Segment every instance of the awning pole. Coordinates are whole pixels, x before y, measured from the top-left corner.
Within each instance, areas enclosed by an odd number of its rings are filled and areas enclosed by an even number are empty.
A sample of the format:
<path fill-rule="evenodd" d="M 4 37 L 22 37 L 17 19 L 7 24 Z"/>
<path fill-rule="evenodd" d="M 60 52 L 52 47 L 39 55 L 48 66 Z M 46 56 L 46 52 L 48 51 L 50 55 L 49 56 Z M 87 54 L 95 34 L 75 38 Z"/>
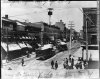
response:
<path fill-rule="evenodd" d="M 7 41 L 6 39 L 7 45 L 7 53 L 6 58 L 6 62 L 8 62 L 8 54 L 9 50 L 8 43 L 8 28 L 6 29 L 7 37 Z"/>

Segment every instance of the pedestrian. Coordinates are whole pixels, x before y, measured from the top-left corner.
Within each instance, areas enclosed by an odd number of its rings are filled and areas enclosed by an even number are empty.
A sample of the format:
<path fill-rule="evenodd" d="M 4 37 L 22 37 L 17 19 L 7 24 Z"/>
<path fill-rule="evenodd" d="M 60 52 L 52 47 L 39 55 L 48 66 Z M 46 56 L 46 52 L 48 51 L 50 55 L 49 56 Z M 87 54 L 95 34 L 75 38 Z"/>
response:
<path fill-rule="evenodd" d="M 66 67 L 66 63 L 64 61 L 63 66 L 65 70 Z"/>
<path fill-rule="evenodd" d="M 69 55 L 69 60 L 71 63 L 71 55 Z"/>
<path fill-rule="evenodd" d="M 51 68 L 54 69 L 54 61 L 52 59 L 51 64 Z"/>
<path fill-rule="evenodd" d="M 26 50 L 27 58 L 29 58 L 29 52 L 27 51 Z"/>
<path fill-rule="evenodd" d="M 82 69 L 86 68 L 84 67 L 84 63 L 82 61 Z"/>
<path fill-rule="evenodd" d="M 22 57 L 22 66 L 24 66 L 24 59 Z"/>
<path fill-rule="evenodd" d="M 71 63 L 69 59 L 68 64 L 68 69 L 71 69 Z"/>
<path fill-rule="evenodd" d="M 71 58 L 71 54 L 70 53 L 69 58 Z"/>
<path fill-rule="evenodd" d="M 78 60 L 76 66 L 75 64 L 77 70 L 79 67 L 79 62 Z"/>
<path fill-rule="evenodd" d="M 79 68 L 82 69 L 82 62 L 79 63 Z"/>
<path fill-rule="evenodd" d="M 58 68 L 58 64 L 56 60 L 55 66 L 55 70 Z"/>
<path fill-rule="evenodd" d="M 64 61 L 63 66 L 65 70 L 66 67 L 66 59 L 64 57 Z"/>
<path fill-rule="evenodd" d="M 72 70 L 74 65 L 74 61 L 73 57 L 71 62 Z"/>
<path fill-rule="evenodd" d="M 68 59 L 66 57 L 66 63 L 68 66 Z"/>

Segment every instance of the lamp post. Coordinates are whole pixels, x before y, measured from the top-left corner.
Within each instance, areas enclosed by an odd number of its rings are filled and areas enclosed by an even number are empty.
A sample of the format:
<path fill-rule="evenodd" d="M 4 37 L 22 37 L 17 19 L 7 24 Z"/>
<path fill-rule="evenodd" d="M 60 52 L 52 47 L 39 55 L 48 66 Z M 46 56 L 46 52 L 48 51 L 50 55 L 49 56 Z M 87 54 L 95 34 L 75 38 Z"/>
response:
<path fill-rule="evenodd" d="M 71 55 L 71 51 L 72 41 L 72 27 L 75 27 L 72 25 L 74 25 L 71 20 L 69 25 L 70 29 L 70 50 L 69 48 L 70 52 Z"/>
<path fill-rule="evenodd" d="M 48 10 L 49 20 L 49 27 L 51 24 L 51 17 L 53 8 L 48 8 L 49 12 Z"/>
<path fill-rule="evenodd" d="M 49 18 L 49 28 L 51 25 L 51 17 L 53 8 L 48 8 L 48 12 Z M 55 35 L 53 36 L 55 37 Z M 51 36 L 52 36 L 52 35 L 51 34 Z M 55 39 L 56 38 L 54 38 L 54 39 Z"/>

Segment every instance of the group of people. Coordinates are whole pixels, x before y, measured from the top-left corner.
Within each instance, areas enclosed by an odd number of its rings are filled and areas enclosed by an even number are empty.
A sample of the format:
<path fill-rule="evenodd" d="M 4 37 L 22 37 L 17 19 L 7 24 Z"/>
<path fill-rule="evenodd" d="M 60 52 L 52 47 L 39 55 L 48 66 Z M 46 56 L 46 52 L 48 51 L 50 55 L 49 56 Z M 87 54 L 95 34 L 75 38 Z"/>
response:
<path fill-rule="evenodd" d="M 86 68 L 87 64 L 87 62 L 83 61 L 82 57 L 79 57 L 76 64 L 73 62 L 75 61 L 73 57 L 74 56 L 69 55 L 69 59 L 65 58 L 64 61 L 63 65 L 65 69 L 82 69 Z"/>
<path fill-rule="evenodd" d="M 72 56 L 70 55 L 69 54 L 69 59 L 67 58 L 64 59 L 64 61 L 63 65 L 64 69 L 73 69 L 74 64 L 74 60 Z"/>
<path fill-rule="evenodd" d="M 88 62 L 83 60 L 84 59 L 80 57 L 79 56 L 78 61 L 76 65 L 76 69 L 84 69 L 88 68 Z"/>
<path fill-rule="evenodd" d="M 77 61 L 77 63 L 75 63 L 75 60 L 73 56 L 71 55 L 69 55 L 69 58 L 64 58 L 64 62 L 63 65 L 64 69 L 85 69 L 87 65 L 87 63 L 83 61 L 82 57 L 79 57 Z M 57 69 L 58 68 L 58 64 L 56 60 L 55 64 L 53 60 L 51 62 L 51 68 L 53 69 Z"/>
<path fill-rule="evenodd" d="M 56 61 L 55 63 L 52 59 L 51 64 L 51 68 L 57 70 L 58 66 L 58 62 Z"/>

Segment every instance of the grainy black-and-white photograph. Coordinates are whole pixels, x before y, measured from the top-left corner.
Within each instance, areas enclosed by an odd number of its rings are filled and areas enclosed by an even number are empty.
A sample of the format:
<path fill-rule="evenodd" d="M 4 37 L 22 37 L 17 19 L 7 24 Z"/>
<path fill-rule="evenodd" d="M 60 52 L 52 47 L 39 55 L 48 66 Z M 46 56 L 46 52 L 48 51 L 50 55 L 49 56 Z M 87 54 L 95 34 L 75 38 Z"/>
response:
<path fill-rule="evenodd" d="M 100 39 L 99 35 L 100 19 L 100 15 L 99 0 L 97 1 L 25 1 L 14 1 L 2 0 L 1 3 L 1 79 L 54 79 L 90 79 L 97 78 L 99 79 L 99 39 Z"/>

